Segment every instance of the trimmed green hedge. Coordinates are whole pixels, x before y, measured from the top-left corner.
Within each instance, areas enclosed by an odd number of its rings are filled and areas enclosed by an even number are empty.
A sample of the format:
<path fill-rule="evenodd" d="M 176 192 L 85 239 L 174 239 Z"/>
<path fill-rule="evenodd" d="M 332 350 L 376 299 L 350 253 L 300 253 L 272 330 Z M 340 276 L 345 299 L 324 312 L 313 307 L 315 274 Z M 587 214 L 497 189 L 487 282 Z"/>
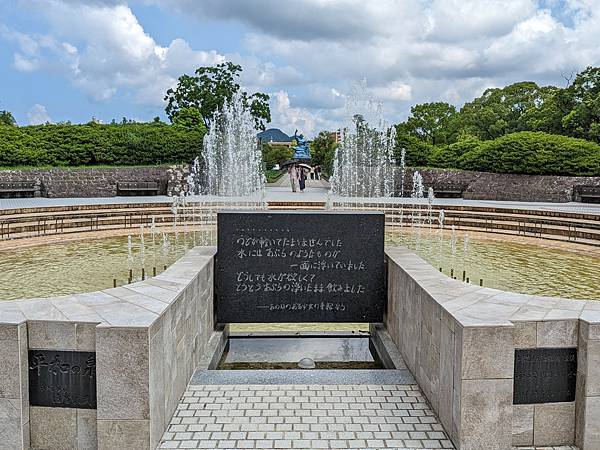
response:
<path fill-rule="evenodd" d="M 152 165 L 170 163 L 189 162 L 201 153 L 204 130 L 192 130 L 182 127 L 158 123 L 133 123 L 127 124 L 47 125 L 21 127 L 0 126 L 0 166 L 12 167 L 17 166 L 69 166 L 106 165 Z"/>
<path fill-rule="evenodd" d="M 520 132 L 507 135 L 491 141 L 472 141 L 473 147 L 457 159 L 456 169 L 503 173 L 585 176 L 600 176 L 600 145 L 585 140 L 559 135 L 553 135 L 540 132 Z"/>
<path fill-rule="evenodd" d="M 600 145 L 593 142 L 561 135 L 549 134 L 542 132 L 519 132 L 506 135 L 494 140 L 481 141 L 473 137 L 468 137 L 453 144 L 442 146 L 431 146 L 404 134 L 397 138 L 396 159 L 400 163 L 400 148 L 406 148 L 406 166 L 427 167 L 502 173 L 583 176 L 600 176 Z"/>

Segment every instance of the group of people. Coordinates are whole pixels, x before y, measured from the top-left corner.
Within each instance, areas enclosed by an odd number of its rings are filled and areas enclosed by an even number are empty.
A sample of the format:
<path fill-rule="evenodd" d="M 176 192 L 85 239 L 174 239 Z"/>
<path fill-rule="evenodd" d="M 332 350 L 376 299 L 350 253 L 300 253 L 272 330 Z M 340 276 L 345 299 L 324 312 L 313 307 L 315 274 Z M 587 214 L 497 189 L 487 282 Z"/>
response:
<path fill-rule="evenodd" d="M 292 192 L 297 192 L 297 188 L 302 192 L 304 192 L 306 185 L 306 181 L 309 175 L 311 180 L 320 180 L 321 168 L 320 166 L 311 167 L 309 171 L 308 166 L 294 164 L 288 167 L 288 172 L 291 184 Z"/>

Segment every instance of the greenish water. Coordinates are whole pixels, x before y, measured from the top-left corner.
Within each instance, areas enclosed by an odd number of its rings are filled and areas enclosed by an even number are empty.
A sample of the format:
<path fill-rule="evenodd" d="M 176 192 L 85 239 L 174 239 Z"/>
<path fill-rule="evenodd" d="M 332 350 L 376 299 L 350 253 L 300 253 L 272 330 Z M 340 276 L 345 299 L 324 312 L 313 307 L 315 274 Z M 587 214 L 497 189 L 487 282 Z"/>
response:
<path fill-rule="evenodd" d="M 454 257 L 450 237 L 445 235 L 441 242 L 437 235 L 424 231 L 419 241 L 415 234 L 386 236 L 387 245 L 407 245 L 437 268 L 442 267 L 447 275 L 452 267 L 459 280 L 464 269 L 471 282 L 478 284 L 482 278 L 485 286 L 516 292 L 584 299 L 600 299 L 600 257 L 553 248 L 506 241 L 471 239 L 465 253 L 464 234 L 457 235 Z M 139 236 L 133 236 L 132 259 L 128 258 L 127 236 L 121 236 L 0 251 L 0 299 L 5 300 L 54 296 L 112 288 L 115 277 L 120 285 L 128 283 L 130 267 L 136 280 L 140 278 L 142 256 Z M 179 233 L 177 238 L 172 234 L 166 236 L 168 245 L 163 247 L 162 236 L 157 234 L 153 245 L 151 236 L 146 234 L 144 255 L 146 274 L 151 276 L 154 266 L 159 273 L 165 265 L 170 265 L 195 244 L 193 236 Z M 297 324 L 293 326 L 282 324 L 278 329 L 312 329 L 310 325 Z M 265 328 L 261 326 L 243 325 L 238 328 L 248 331 Z M 332 324 L 320 329 L 348 329 L 348 327 Z M 352 329 L 366 328 L 359 324 L 352 324 Z M 202 237 L 196 235 L 196 244 L 202 243 Z"/>
<path fill-rule="evenodd" d="M 465 234 L 457 231 L 454 252 L 451 235 L 444 235 L 442 239 L 437 232 L 423 230 L 420 236 L 416 233 L 388 235 L 386 239 L 386 245 L 402 245 L 407 246 L 435 267 L 440 268 L 448 276 L 454 268 L 454 276 L 461 280 L 463 270 L 472 284 L 479 284 L 482 278 L 484 286 L 509 291 L 530 294 L 578 299 L 600 300 L 600 257 L 580 252 L 575 252 L 556 247 L 541 246 L 516 242 L 508 236 L 505 240 L 490 240 L 467 237 L 467 246 L 465 246 Z M 551 245 L 550 241 L 544 242 Z"/>
<path fill-rule="evenodd" d="M 48 244 L 0 251 L 0 300 L 46 297 L 100 290 L 113 287 L 114 278 L 119 286 L 128 283 L 130 268 L 133 275 L 133 282 L 141 279 L 142 258 L 144 262 L 146 276 L 152 276 L 154 266 L 159 274 L 164 267 L 172 264 L 193 246 L 193 237 L 179 232 L 176 238 L 174 234 L 164 235 L 167 242 L 164 246 L 162 235 L 157 234 L 153 242 L 151 235 L 145 235 L 145 250 L 142 255 L 139 235 L 132 236 L 132 251 L 129 259 L 128 237 L 124 236 Z"/>

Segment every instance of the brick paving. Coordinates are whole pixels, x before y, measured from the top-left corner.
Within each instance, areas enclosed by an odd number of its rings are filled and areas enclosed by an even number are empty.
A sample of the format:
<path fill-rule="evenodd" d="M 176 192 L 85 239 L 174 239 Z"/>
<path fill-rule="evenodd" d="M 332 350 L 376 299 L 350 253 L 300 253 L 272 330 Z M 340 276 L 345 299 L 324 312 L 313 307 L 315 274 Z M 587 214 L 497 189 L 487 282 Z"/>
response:
<path fill-rule="evenodd" d="M 187 388 L 159 445 L 159 449 L 306 449 L 391 449 L 402 450 L 425 449 L 455 449 L 416 385 L 192 385 Z M 578 450 L 572 446 L 560 447 L 522 447 L 517 450 Z"/>
<path fill-rule="evenodd" d="M 158 448 L 198 449 L 203 448 L 234 449 L 254 448 L 259 449 L 317 449 L 321 448 L 356 449 L 450 449 L 454 448 L 417 385 L 189 385 Z"/>

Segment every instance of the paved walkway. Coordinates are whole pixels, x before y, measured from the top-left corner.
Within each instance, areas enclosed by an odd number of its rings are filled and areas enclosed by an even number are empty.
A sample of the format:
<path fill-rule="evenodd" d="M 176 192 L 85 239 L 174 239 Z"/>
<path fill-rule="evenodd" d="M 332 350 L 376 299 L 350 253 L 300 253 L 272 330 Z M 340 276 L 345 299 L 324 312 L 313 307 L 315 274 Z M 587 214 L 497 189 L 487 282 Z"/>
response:
<path fill-rule="evenodd" d="M 0 210 L 5 209 L 87 205 L 120 204 L 159 203 L 171 202 L 173 198 L 166 196 L 150 196 L 146 197 L 115 197 L 93 198 L 34 198 L 12 199 L 0 199 Z M 436 199 L 433 205 L 438 205 L 504 208 L 516 208 L 538 210 L 593 214 L 600 215 L 600 205 L 576 203 L 574 202 L 564 203 L 524 202 L 452 199 Z M 281 185 L 274 185 L 266 187 L 266 201 L 298 202 L 327 202 L 328 187 L 326 182 L 307 180 L 307 188 L 304 193 L 297 192 L 293 193 L 289 185 L 289 181 L 285 175 L 277 182 Z M 388 198 L 381 201 L 409 204 L 414 203 L 425 203 L 426 201 L 419 201 L 409 198 Z M 204 198 L 199 196 L 192 196 L 190 200 L 195 201 Z M 247 200 L 242 198 L 229 200 Z M 378 199 L 371 199 L 372 202 Z M 256 200 L 260 200 L 257 196 Z"/>
<path fill-rule="evenodd" d="M 158 448 L 198 449 L 203 448 L 236 449 L 346 449 L 376 449 L 380 448 L 411 449 L 454 449 L 417 385 L 259 385 L 238 384 L 234 385 L 189 385 Z"/>
<path fill-rule="evenodd" d="M 269 376 L 263 376 L 263 383 L 256 384 L 256 375 L 241 373 L 254 371 L 198 371 L 185 392 L 159 445 L 159 449 L 201 449 L 208 448 L 236 450 L 241 449 L 360 449 L 364 450 L 387 449 L 405 450 L 422 449 L 455 449 L 451 442 L 411 376 L 394 375 L 402 384 L 388 384 L 382 384 L 360 384 L 361 378 L 353 374 L 346 378 L 330 375 L 328 380 L 342 383 L 349 378 L 355 380 L 346 384 L 306 384 L 307 372 L 302 371 L 303 384 L 277 384 L 294 371 L 270 371 Z M 540 447 L 539 450 L 577 450 L 576 446 L 560 447 Z M 252 384 L 241 383 L 240 378 L 249 378 Z M 533 447 L 524 447 L 517 450 L 537 450 Z M 316 381 L 323 382 L 323 376 L 316 375 Z M 399 372 L 393 370 L 380 372 Z"/>

